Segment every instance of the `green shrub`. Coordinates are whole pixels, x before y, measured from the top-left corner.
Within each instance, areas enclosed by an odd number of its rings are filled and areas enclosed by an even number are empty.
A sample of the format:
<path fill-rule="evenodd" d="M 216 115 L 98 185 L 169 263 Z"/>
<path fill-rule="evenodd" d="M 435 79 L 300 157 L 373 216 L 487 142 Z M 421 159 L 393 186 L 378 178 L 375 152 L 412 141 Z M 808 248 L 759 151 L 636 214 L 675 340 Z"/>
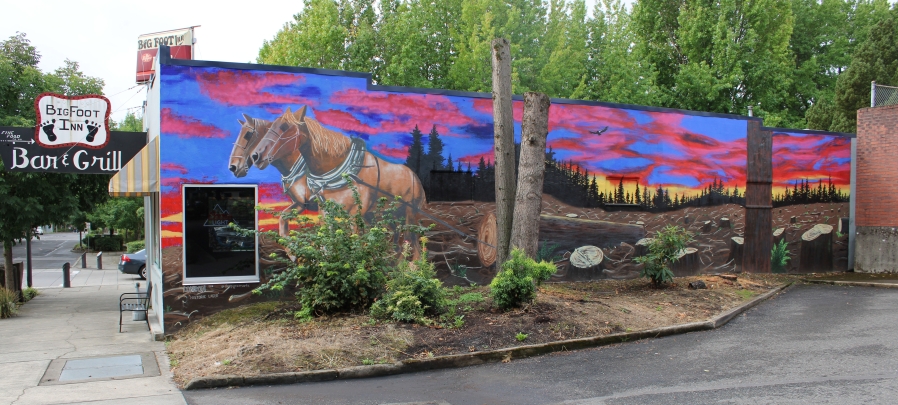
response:
<path fill-rule="evenodd" d="M 771 268 L 773 273 L 786 273 L 786 267 L 790 258 L 787 244 L 784 238 L 778 244 L 774 244 L 771 253 Z"/>
<path fill-rule="evenodd" d="M 319 216 L 317 221 L 301 216 L 295 211 L 284 213 L 268 210 L 264 210 L 277 217 L 299 222 L 300 230 L 291 231 L 289 236 L 281 236 L 273 231 L 261 233 L 273 238 L 294 257 L 295 262 L 272 253 L 271 258 L 286 265 L 286 270 L 271 275 L 270 280 L 253 292 L 260 294 L 267 290 L 280 291 L 290 286 L 297 289 L 296 295 L 303 308 L 294 315 L 300 319 L 307 319 L 312 316 L 345 311 L 366 309 L 385 292 L 388 271 L 396 264 L 397 245 L 394 241 L 398 234 L 406 232 L 421 234 L 426 228 L 400 224 L 393 216 L 400 204 L 397 200 L 389 204 L 386 198 L 379 199 L 375 207 L 365 212 L 357 189 L 348 176 L 344 177 L 353 193 L 354 203 L 352 215 L 341 205 L 333 201 L 319 203 Z M 257 233 L 252 230 L 244 230 L 231 224 L 239 233 L 248 236 Z"/>
<path fill-rule="evenodd" d="M 107 237 L 96 238 L 93 242 L 93 249 L 97 251 L 104 251 L 108 252 L 113 251 L 118 251 L 122 250 L 121 241 L 107 236 Z"/>
<path fill-rule="evenodd" d="M 535 298 L 536 286 L 549 279 L 557 270 L 554 265 L 545 261 L 537 262 L 527 257 L 521 249 L 513 249 L 509 260 L 502 264 L 499 272 L 490 284 L 491 295 L 496 305 L 503 309 L 518 307 L 527 302 L 531 302 Z"/>
<path fill-rule="evenodd" d="M 124 237 L 121 235 L 102 235 L 89 234 L 82 241 L 88 248 L 97 251 L 121 251 L 124 241 Z"/>
<path fill-rule="evenodd" d="M 126 243 L 125 245 L 126 247 L 127 253 L 134 253 L 141 250 L 145 248 L 145 241 L 141 240 L 139 241 L 135 241 Z"/>
<path fill-rule="evenodd" d="M 17 310 L 17 306 L 18 296 L 16 292 L 0 286 L 0 319 L 9 318 L 16 314 Z"/>
<path fill-rule="evenodd" d="M 687 244 L 693 240 L 693 234 L 681 227 L 672 225 L 668 225 L 656 234 L 654 238 L 648 246 L 648 254 L 636 258 L 635 261 L 644 265 L 640 275 L 650 279 L 654 287 L 659 287 L 665 283 L 670 282 L 673 277 L 673 273 L 670 269 L 670 265 L 678 260 L 678 256 L 680 251 L 686 248 Z"/>
<path fill-rule="evenodd" d="M 32 299 L 40 293 L 37 289 L 30 287 L 26 288 L 22 290 L 23 297 L 26 302 L 31 300 Z"/>
<path fill-rule="evenodd" d="M 422 252 L 419 259 L 412 261 L 408 260 L 411 254 L 411 248 L 408 243 L 404 245 L 400 260 L 395 270 L 389 273 L 386 287 L 387 293 L 371 306 L 371 316 L 380 319 L 386 319 L 391 318 L 399 321 L 429 324 L 428 316 L 438 315 L 444 312 L 447 304 L 445 291 L 442 286 L 442 282 L 437 279 L 433 264 L 426 259 L 426 238 L 421 238 L 422 246 Z"/>

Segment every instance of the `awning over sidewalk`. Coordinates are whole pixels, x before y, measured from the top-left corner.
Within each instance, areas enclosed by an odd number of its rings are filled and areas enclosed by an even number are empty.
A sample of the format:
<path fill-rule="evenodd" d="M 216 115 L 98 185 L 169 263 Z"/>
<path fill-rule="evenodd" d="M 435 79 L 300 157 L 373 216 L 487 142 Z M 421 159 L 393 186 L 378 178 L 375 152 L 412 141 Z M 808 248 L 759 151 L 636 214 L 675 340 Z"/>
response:
<path fill-rule="evenodd" d="M 108 189 L 110 196 L 123 197 L 145 196 L 160 190 L 159 183 L 159 148 L 158 137 L 154 138 L 133 158 L 115 175 L 110 180 Z"/>

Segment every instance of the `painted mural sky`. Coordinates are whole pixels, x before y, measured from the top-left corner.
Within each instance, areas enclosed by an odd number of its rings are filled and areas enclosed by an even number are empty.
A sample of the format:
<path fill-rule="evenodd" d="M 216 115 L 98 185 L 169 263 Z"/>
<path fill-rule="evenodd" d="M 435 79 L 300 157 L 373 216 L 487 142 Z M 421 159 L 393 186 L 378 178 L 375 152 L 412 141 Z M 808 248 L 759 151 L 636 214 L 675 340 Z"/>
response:
<path fill-rule="evenodd" d="M 228 158 L 244 115 L 272 121 L 288 107 L 294 110 L 304 105 L 309 107 L 307 115 L 344 134 L 365 139 L 369 150 L 390 162 L 404 163 L 415 125 L 426 135 L 434 125 L 445 145 L 443 155 L 476 168 L 481 157 L 492 162 L 493 137 L 492 100 L 487 94 L 483 98 L 368 90 L 367 78 L 167 65 L 162 67 L 161 115 L 163 192 L 179 193 L 181 182 L 261 183 L 265 199 L 285 200 L 280 188 L 280 174 L 273 167 L 263 171 L 253 168 L 246 177 L 237 179 L 228 171 Z M 640 185 L 654 187 L 663 186 L 671 191 L 695 194 L 716 180 L 744 191 L 745 179 L 747 121 L 736 117 L 710 117 L 678 111 L 652 111 L 579 104 L 555 104 L 551 105 L 548 144 L 559 160 L 573 161 L 601 179 L 606 176 L 638 177 Z M 774 143 L 775 187 L 787 185 L 792 179 L 828 177 L 847 191 L 848 141 L 827 136 L 778 133 Z M 514 102 L 516 135 L 519 139 L 523 101 Z M 163 212 L 180 213 L 180 198 L 164 201 Z M 609 180 L 603 188 L 607 190 L 617 185 Z M 600 136 L 589 132 L 609 128 Z"/>
<path fill-rule="evenodd" d="M 822 180 L 826 183 L 831 179 L 834 185 L 847 194 L 850 186 L 850 167 L 851 159 L 850 138 L 793 132 L 787 132 L 773 131 L 773 191 L 777 194 L 782 193 L 785 187 L 794 187 L 796 180 L 806 179 L 813 183 Z"/>

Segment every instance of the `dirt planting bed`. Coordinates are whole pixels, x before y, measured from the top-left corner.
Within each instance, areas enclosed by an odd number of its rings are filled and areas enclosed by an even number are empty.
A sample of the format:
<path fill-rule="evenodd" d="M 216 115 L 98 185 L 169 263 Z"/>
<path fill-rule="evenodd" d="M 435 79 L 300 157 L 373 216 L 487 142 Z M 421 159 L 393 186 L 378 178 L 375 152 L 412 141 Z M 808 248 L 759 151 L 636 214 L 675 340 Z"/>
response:
<path fill-rule="evenodd" d="M 678 278 L 667 288 L 654 289 L 643 279 L 544 284 L 540 289 L 537 300 L 531 305 L 517 310 L 501 311 L 493 307 L 487 287 L 456 287 L 450 292 L 451 310 L 431 326 L 401 323 L 376 322 L 364 314 L 345 314 L 320 318 L 307 322 L 295 321 L 292 314 L 299 307 L 292 301 L 255 303 L 224 311 L 190 324 L 169 339 L 168 348 L 175 380 L 182 385 L 197 377 L 228 374 L 248 376 L 271 373 L 320 370 L 372 364 L 392 363 L 407 359 L 466 353 L 648 329 L 709 319 L 748 300 L 793 280 L 794 276 L 741 274 L 730 278 L 711 275 Z M 705 282 L 707 289 L 689 289 L 688 284 L 697 281 Z"/>

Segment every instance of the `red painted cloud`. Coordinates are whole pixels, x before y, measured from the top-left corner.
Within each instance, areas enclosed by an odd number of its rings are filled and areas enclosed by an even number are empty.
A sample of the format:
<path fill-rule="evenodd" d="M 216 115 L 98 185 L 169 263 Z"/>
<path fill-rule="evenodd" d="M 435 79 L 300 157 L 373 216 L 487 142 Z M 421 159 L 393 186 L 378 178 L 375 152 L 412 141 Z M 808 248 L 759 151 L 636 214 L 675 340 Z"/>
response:
<path fill-rule="evenodd" d="M 163 108 L 161 111 L 161 132 L 164 134 L 171 134 L 183 138 L 223 138 L 229 135 L 228 133 L 215 126 L 204 123 L 194 118 L 177 115 L 169 108 Z"/>
<path fill-rule="evenodd" d="M 236 106 L 245 106 L 271 104 L 294 104 L 316 106 L 318 101 L 291 94 L 274 94 L 263 90 L 271 87 L 288 85 L 295 86 L 305 82 L 305 77 L 292 74 L 272 72 L 258 73 L 252 73 L 247 71 L 225 70 L 218 70 L 198 75 L 196 79 L 202 93 L 214 100 L 227 105 Z"/>

